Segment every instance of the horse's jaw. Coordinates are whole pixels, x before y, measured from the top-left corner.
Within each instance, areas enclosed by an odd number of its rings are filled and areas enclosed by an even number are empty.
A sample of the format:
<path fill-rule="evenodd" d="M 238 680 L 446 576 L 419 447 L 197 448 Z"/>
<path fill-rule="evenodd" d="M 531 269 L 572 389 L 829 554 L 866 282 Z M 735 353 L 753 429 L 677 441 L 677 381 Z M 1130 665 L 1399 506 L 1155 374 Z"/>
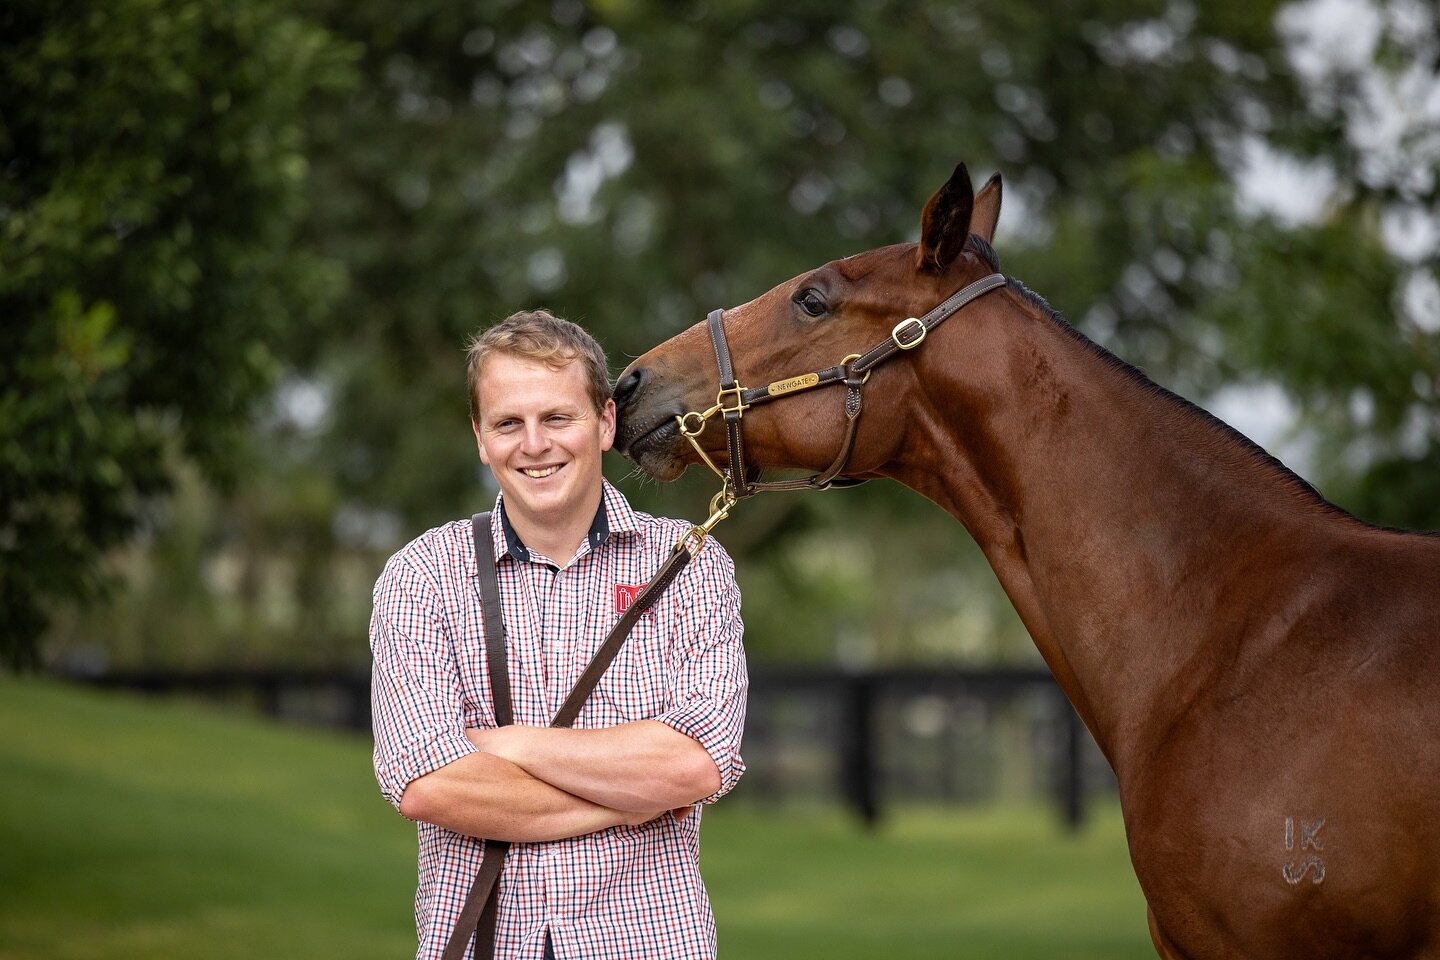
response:
<path fill-rule="evenodd" d="M 662 482 L 671 482 L 679 478 L 689 464 L 684 456 L 677 430 L 672 423 L 668 425 L 663 423 L 647 433 L 621 441 L 617 436 L 616 450 L 634 463 L 648 476 Z M 672 434 L 673 439 L 667 438 L 666 433 Z"/>

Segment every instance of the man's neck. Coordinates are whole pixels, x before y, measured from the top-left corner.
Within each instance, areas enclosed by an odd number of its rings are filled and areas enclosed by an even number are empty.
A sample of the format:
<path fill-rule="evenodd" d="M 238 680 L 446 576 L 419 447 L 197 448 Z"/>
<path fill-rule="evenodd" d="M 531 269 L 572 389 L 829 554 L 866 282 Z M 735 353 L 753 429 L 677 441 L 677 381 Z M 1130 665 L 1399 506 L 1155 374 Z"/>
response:
<path fill-rule="evenodd" d="M 575 554 L 580 544 L 588 535 L 602 499 L 602 488 L 597 486 L 593 497 L 589 501 L 586 509 L 562 520 L 537 519 L 515 509 L 507 502 L 505 506 L 507 518 L 519 539 L 532 554 L 539 554 L 551 560 L 557 565 L 565 565 Z"/>

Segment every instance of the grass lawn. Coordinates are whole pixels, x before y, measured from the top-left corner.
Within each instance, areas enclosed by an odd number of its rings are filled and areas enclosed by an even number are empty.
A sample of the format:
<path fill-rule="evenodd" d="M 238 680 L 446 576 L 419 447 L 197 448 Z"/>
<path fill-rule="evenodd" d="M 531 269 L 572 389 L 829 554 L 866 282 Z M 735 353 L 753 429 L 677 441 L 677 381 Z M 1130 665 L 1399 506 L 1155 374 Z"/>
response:
<path fill-rule="evenodd" d="M 44 681 L 0 678 L 0 960 L 119 960 L 123 958 L 395 958 L 413 955 L 414 829 L 381 801 L 369 772 L 369 742 L 359 737 L 291 728 L 198 706 L 71 689 Z M 872 836 L 862 833 L 837 811 L 770 813 L 737 801 L 707 812 L 701 862 L 716 906 L 722 951 L 727 958 L 1067 958 L 1151 958 L 1142 902 L 1128 865 L 1117 811 L 1098 811 L 1080 838 L 1064 837 L 1048 810 L 901 811 Z"/>

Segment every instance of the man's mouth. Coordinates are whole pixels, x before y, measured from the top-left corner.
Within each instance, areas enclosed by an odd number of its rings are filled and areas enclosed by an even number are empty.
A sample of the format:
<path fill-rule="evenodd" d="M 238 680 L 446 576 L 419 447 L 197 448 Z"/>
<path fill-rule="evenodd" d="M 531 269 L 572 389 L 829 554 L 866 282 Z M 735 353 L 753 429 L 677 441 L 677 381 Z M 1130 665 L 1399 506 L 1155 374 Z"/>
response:
<path fill-rule="evenodd" d="M 559 471 L 563 466 L 559 464 L 554 464 L 543 467 L 527 468 L 520 468 L 520 472 L 533 479 L 542 479 L 550 476 Z"/>

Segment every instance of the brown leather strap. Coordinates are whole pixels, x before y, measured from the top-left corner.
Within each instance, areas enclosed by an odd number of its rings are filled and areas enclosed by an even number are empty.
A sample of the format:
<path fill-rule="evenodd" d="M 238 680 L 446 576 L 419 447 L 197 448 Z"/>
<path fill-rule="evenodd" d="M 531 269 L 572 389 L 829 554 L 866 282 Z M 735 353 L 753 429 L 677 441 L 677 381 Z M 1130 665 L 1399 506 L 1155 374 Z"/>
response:
<path fill-rule="evenodd" d="M 855 373 L 863 374 L 899 351 L 911 349 L 919 344 L 926 334 L 967 304 L 990 291 L 1006 285 L 1006 277 L 997 273 L 992 273 L 977 280 L 960 289 L 917 320 L 915 324 L 898 326 L 890 339 L 881 342 L 854 362 L 852 369 Z M 905 336 L 899 335 L 903 328 Z"/>
<path fill-rule="evenodd" d="M 490 690 L 497 727 L 513 724 L 513 709 L 509 682 L 502 606 L 500 600 L 490 512 L 473 515 L 472 523 L 478 586 L 481 599 Z M 481 865 L 472 883 L 443 954 L 444 960 L 463 960 L 473 933 L 476 958 L 493 958 L 498 880 L 509 846 L 507 841 L 486 840 Z"/>
<path fill-rule="evenodd" d="M 720 378 L 720 396 L 724 396 L 728 391 L 734 391 L 736 402 L 732 408 L 725 409 L 723 416 L 727 433 L 728 461 L 728 472 L 737 497 L 743 498 L 750 495 L 743 456 L 743 447 L 740 422 L 743 412 L 743 394 L 736 390 L 737 384 L 723 326 L 723 309 L 716 309 L 707 314 L 707 323 L 716 357 Z"/>
<path fill-rule="evenodd" d="M 494 957 L 495 920 L 498 880 L 509 845 L 506 841 L 486 840 L 484 855 L 443 953 L 444 960 L 464 960 L 473 933 L 475 945 L 474 958 L 487 960 Z"/>
<path fill-rule="evenodd" d="M 498 727 L 512 724 L 513 720 L 498 581 L 491 528 L 491 515 L 487 512 L 472 516 L 472 529 L 475 541 L 477 571 L 483 610 L 491 693 Z M 474 937 L 476 960 L 492 960 L 494 952 L 498 906 L 498 881 L 510 844 L 506 841 L 486 840 L 482 861 L 445 948 L 442 960 L 464 960 L 466 948 Z M 617 622 L 598 649 L 549 725 L 556 728 L 570 727 L 602 676 L 613 660 L 639 617 L 655 602 L 693 556 L 683 545 L 677 545 L 671 556 Z"/>
<path fill-rule="evenodd" d="M 616 624 L 592 658 L 550 724 L 551 727 L 570 727 L 599 680 L 615 657 L 637 620 L 666 589 L 692 557 L 687 549 L 677 547 L 670 558 L 635 599 Z"/>
<path fill-rule="evenodd" d="M 483 512 L 472 516 L 472 530 L 474 538 L 479 587 L 483 611 L 486 652 L 492 699 L 497 726 L 507 726 L 513 723 L 513 712 L 505 644 L 505 634 L 496 568 L 490 512 Z"/>

